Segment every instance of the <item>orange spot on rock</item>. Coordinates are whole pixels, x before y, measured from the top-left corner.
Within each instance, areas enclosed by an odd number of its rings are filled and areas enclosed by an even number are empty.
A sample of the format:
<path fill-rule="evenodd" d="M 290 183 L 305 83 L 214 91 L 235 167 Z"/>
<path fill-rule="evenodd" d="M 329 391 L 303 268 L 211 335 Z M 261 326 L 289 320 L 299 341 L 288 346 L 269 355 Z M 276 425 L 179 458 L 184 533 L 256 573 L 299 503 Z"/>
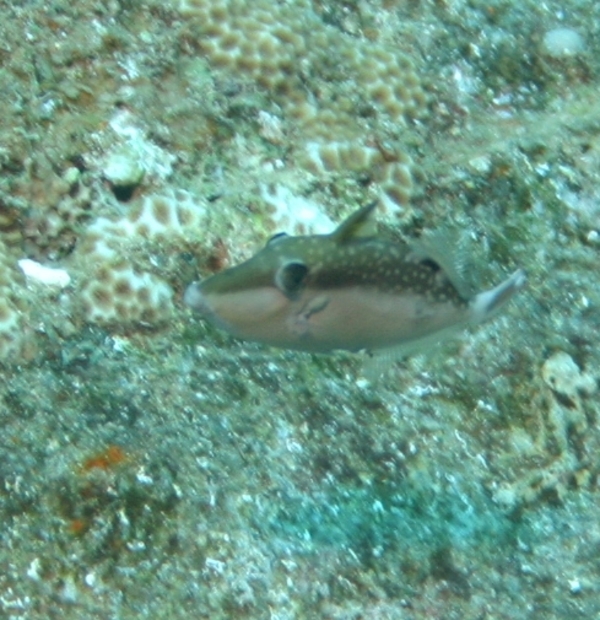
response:
<path fill-rule="evenodd" d="M 84 519 L 77 518 L 72 520 L 69 524 L 69 531 L 75 536 L 80 536 L 84 534 L 87 530 L 89 526 L 88 522 Z"/>
<path fill-rule="evenodd" d="M 127 457 L 123 449 L 115 445 L 110 445 L 103 451 L 85 460 L 82 467 L 83 471 L 89 471 L 93 469 L 99 469 L 108 470 L 126 461 Z"/>

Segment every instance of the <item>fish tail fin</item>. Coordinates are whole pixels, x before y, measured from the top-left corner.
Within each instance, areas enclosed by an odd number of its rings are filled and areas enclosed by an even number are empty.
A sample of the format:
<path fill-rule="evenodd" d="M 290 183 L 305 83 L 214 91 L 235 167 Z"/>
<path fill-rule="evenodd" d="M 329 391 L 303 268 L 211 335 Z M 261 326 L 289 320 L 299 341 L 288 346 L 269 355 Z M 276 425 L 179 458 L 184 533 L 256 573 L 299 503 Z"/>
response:
<path fill-rule="evenodd" d="M 526 277 L 524 272 L 520 268 L 509 277 L 493 289 L 486 291 L 475 296 L 471 303 L 471 309 L 474 322 L 480 322 L 486 320 L 495 314 L 513 295 L 524 287 L 526 282 Z"/>

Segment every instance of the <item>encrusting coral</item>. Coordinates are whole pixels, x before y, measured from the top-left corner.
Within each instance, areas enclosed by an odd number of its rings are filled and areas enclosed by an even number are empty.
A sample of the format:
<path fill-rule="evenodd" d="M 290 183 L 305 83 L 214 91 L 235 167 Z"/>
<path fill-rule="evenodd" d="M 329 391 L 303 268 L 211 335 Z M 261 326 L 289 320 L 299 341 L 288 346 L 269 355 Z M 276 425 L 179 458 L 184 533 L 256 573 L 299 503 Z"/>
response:
<path fill-rule="evenodd" d="M 123 327 L 129 327 L 139 324 L 155 326 L 170 318 L 173 308 L 173 290 L 160 271 L 154 268 L 152 258 L 162 244 L 172 248 L 197 234 L 205 212 L 202 201 L 183 191 L 178 191 L 171 194 L 151 195 L 144 198 L 131 208 L 127 216 L 120 219 L 98 218 L 87 228 L 77 252 L 82 264 L 86 266 L 83 281 L 76 296 L 76 305 L 82 310 L 84 319 L 93 323 Z"/>
<path fill-rule="evenodd" d="M 241 0 L 180 0 L 180 11 L 190 20 L 200 48 L 213 67 L 227 73 L 248 78 L 267 92 L 283 111 L 287 121 L 295 125 L 301 147 L 296 155 L 298 162 L 307 169 L 317 173 L 366 172 L 378 186 L 383 207 L 391 212 L 398 212 L 407 204 L 412 188 L 410 157 L 399 149 L 383 150 L 372 136 L 388 123 L 396 128 L 405 126 L 405 119 L 422 115 L 426 106 L 426 97 L 411 61 L 397 50 L 391 50 L 376 42 L 361 40 L 325 23 L 315 12 L 311 3 L 303 0 L 292 4 L 277 4 L 264 0 L 249 3 Z"/>

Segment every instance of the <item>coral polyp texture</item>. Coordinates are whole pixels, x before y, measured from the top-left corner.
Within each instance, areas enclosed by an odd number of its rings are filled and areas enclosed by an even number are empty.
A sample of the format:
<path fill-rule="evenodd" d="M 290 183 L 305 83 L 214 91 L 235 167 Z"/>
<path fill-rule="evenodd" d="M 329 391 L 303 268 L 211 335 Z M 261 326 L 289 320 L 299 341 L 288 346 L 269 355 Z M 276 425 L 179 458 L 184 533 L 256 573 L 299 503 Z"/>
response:
<path fill-rule="evenodd" d="M 406 205 L 411 193 L 410 158 L 397 147 L 383 154 L 372 139 L 373 134 L 380 132 L 396 135 L 407 119 L 421 115 L 426 108 L 426 97 L 411 61 L 396 49 L 346 33 L 324 21 L 306 0 L 289 4 L 276 4 L 265 0 L 253 2 L 234 0 L 215 2 L 208 0 L 181 0 L 179 7 L 182 13 L 192 21 L 199 45 L 213 67 L 238 77 L 248 78 L 265 90 L 283 111 L 287 122 L 296 124 L 299 150 L 296 154 L 298 162 L 313 172 L 343 173 L 366 172 L 377 185 L 385 208 L 394 212 Z"/>
<path fill-rule="evenodd" d="M 173 291 L 162 269 L 155 267 L 161 263 L 160 256 L 163 251 L 173 253 L 183 242 L 196 232 L 205 212 L 204 205 L 186 192 L 179 191 L 171 194 L 147 196 L 134 206 L 126 216 L 120 219 L 98 218 L 88 227 L 77 253 L 85 267 L 83 281 L 76 300 L 85 320 L 94 323 L 127 327 L 138 325 L 155 326 L 167 320 L 173 311 Z"/>
<path fill-rule="evenodd" d="M 86 318 L 91 322 L 104 323 L 119 323 L 123 324 L 142 323 L 152 325 L 168 318 L 172 311 L 171 301 L 173 293 L 168 284 L 148 273 L 139 273 L 124 262 L 110 265 L 96 271 L 93 279 L 84 287 L 81 297 Z"/>

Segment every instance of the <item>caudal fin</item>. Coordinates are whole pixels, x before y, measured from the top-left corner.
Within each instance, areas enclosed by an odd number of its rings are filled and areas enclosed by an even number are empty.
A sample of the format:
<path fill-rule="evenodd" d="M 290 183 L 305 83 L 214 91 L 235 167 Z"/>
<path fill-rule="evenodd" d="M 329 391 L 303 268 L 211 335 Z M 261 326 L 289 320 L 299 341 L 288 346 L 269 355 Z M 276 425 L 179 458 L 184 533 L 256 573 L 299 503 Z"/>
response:
<path fill-rule="evenodd" d="M 472 300 L 472 308 L 473 318 L 476 323 L 487 319 L 494 315 L 514 294 L 523 288 L 526 282 L 525 272 L 519 269 L 503 282 L 491 290 L 479 294 Z"/>

